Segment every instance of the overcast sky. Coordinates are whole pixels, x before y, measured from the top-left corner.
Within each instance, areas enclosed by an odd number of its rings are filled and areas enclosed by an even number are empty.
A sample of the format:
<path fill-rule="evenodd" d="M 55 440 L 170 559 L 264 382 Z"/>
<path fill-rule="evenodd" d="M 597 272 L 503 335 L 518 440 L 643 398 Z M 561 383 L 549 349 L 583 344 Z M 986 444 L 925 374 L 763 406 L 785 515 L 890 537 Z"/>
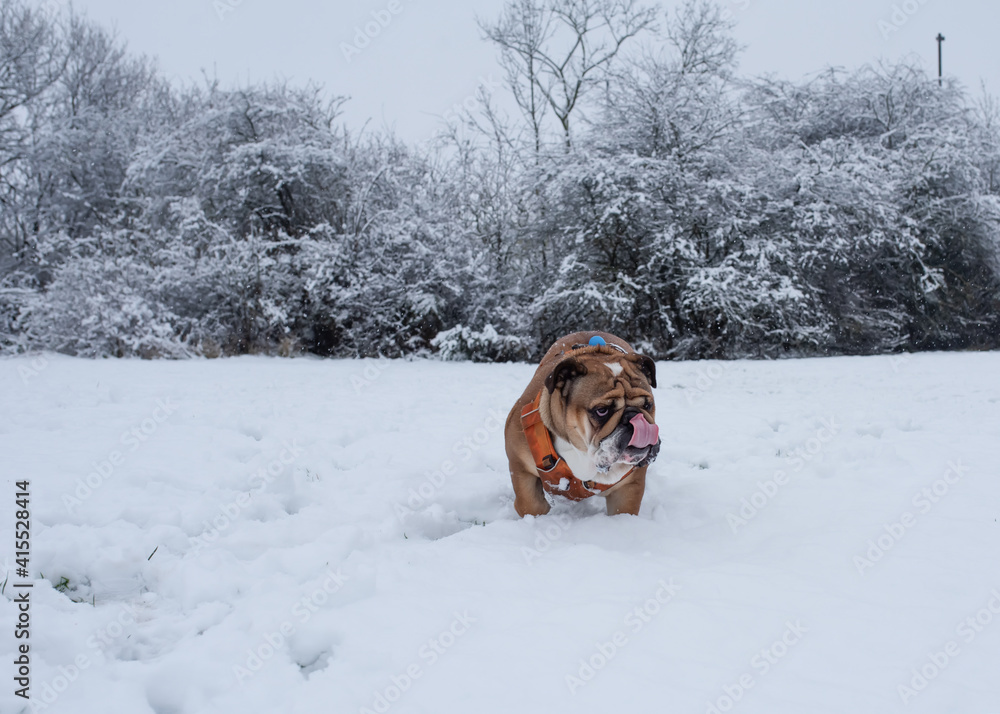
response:
<path fill-rule="evenodd" d="M 480 39 L 474 17 L 496 17 L 504 0 L 281 0 L 75 0 L 74 7 L 103 24 L 115 27 L 133 50 L 158 57 L 161 68 L 170 77 L 197 80 L 204 70 L 227 84 L 281 78 L 303 83 L 310 79 L 323 84 L 330 93 L 351 96 L 345 117 L 356 128 L 366 120 L 394 127 L 403 138 L 416 142 L 429 138 L 448 109 L 474 93 L 478 83 L 500 81 L 493 46 Z M 775 73 L 795 80 L 831 65 L 851 68 L 882 59 L 915 58 L 931 72 L 937 72 L 937 32 L 944 33 L 944 73 L 957 77 L 976 95 L 983 80 L 992 94 L 1000 94 L 1000 1 L 988 0 L 720 0 L 737 22 L 736 37 L 745 47 L 740 64 L 743 74 Z M 368 45 L 345 56 L 345 45 L 364 45 Z M 374 37 L 357 36 L 366 27 L 379 32 Z M 679 3 L 668 1 L 659 3 L 667 8 Z"/>

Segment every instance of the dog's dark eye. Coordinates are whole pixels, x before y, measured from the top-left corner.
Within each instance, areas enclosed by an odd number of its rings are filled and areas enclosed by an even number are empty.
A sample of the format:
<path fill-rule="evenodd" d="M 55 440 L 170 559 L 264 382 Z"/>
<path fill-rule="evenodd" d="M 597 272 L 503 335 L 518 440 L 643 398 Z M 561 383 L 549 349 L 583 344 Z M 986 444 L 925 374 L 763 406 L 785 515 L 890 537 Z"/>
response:
<path fill-rule="evenodd" d="M 603 418 L 607 417 L 610 412 L 610 407 L 606 406 L 596 407 L 593 411 L 594 415 L 599 418 Z"/>
<path fill-rule="evenodd" d="M 652 402 L 650 399 L 646 398 L 647 399 L 644 399 L 643 409 L 647 411 L 648 411 L 653 407 Z"/>

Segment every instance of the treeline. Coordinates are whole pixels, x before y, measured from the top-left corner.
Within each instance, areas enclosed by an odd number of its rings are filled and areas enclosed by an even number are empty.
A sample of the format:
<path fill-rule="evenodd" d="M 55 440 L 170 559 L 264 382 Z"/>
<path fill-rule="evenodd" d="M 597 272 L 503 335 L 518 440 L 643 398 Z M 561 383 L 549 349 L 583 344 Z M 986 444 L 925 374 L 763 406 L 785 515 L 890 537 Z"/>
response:
<path fill-rule="evenodd" d="M 694 0 L 666 18 L 627 0 L 514 0 L 482 33 L 498 47 L 518 111 L 506 117 L 484 91 L 478 109 L 445 127 L 433 149 L 411 147 L 385 132 L 352 132 L 337 119 L 343 101 L 315 88 L 272 84 L 233 88 L 168 85 L 149 60 L 130 54 L 115 36 L 77 16 L 52 17 L 15 0 L 0 3 L 0 352 L 52 349 L 76 355 L 164 357 L 253 353 L 353 356 L 436 354 L 448 359 L 534 359 L 558 335 L 578 329 L 612 330 L 659 358 L 855 354 L 928 349 L 985 349 L 1000 346 L 1000 121 L 990 98 L 973 100 L 952 80 L 942 85 L 906 63 L 823 73 L 806 82 L 741 77 L 727 19 L 717 6 Z"/>

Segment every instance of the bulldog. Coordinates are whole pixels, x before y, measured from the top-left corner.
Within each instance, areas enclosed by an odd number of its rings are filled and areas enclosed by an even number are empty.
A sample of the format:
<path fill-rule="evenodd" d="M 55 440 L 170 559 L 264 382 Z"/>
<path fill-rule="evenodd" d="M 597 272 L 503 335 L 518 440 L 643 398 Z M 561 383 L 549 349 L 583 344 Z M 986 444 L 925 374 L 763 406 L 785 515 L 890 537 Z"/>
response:
<path fill-rule="evenodd" d="M 514 508 L 520 516 L 545 514 L 551 509 L 544 493 L 563 496 L 575 501 L 599 495 L 606 499 L 607 514 L 637 514 L 643 497 L 647 466 L 657 457 L 660 445 L 652 388 L 656 387 L 655 364 L 649 357 L 637 354 L 627 342 L 611 334 L 599 332 L 577 332 L 558 339 L 546 353 L 529 385 L 510 411 L 505 427 L 505 443 L 515 498 Z"/>

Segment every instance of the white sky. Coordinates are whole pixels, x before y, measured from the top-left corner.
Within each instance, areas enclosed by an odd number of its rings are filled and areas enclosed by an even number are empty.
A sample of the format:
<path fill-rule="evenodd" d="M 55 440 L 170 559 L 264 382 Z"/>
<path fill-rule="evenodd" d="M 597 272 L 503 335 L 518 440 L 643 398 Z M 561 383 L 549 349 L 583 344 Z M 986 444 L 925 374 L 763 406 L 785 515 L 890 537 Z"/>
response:
<path fill-rule="evenodd" d="M 106 26 L 114 26 L 134 51 L 156 56 L 167 76 L 196 80 L 204 70 L 226 84 L 282 78 L 301 84 L 314 79 L 331 93 L 351 96 L 344 118 L 357 129 L 367 120 L 394 127 L 402 138 L 418 142 L 430 137 L 447 111 L 474 93 L 480 80 L 501 80 L 493 46 L 480 39 L 474 16 L 496 17 L 504 0 L 282 0 L 75 0 L 74 7 Z M 944 33 L 944 73 L 958 78 L 976 95 L 982 79 L 992 94 L 1000 95 L 1000 2 L 993 0 L 719 0 L 737 19 L 736 38 L 746 47 L 740 64 L 743 74 L 775 73 L 795 80 L 831 65 L 851 68 L 883 58 L 913 57 L 936 74 L 938 32 Z M 374 11 L 392 19 L 360 53 L 345 60 L 341 44 L 353 42 L 356 28 L 372 21 Z M 891 22 L 895 7 L 905 22 L 885 37 L 878 21 Z M 658 4 L 668 7 L 679 3 L 667 0 Z M 44 0 L 57 5 L 63 0 Z"/>

